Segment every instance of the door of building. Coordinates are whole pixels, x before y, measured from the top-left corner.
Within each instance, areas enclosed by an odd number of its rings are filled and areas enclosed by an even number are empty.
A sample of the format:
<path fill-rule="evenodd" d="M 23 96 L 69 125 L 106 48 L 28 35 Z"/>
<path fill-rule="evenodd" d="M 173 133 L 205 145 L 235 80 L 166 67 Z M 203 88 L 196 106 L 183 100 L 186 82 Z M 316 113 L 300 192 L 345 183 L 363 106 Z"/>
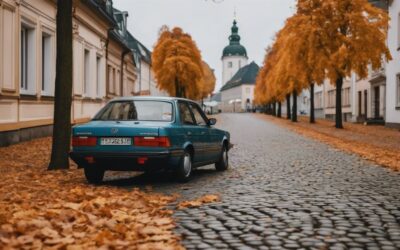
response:
<path fill-rule="evenodd" d="M 368 109 L 368 94 L 367 90 L 364 90 L 364 115 L 366 119 L 368 117 L 367 113 Z"/>
<path fill-rule="evenodd" d="M 358 117 L 361 117 L 362 115 L 362 93 L 360 90 L 358 93 Z"/>
<path fill-rule="evenodd" d="M 374 108 L 375 108 L 374 112 L 375 118 L 379 118 L 380 114 L 380 90 L 379 86 L 375 86 L 377 87 L 374 87 Z"/>

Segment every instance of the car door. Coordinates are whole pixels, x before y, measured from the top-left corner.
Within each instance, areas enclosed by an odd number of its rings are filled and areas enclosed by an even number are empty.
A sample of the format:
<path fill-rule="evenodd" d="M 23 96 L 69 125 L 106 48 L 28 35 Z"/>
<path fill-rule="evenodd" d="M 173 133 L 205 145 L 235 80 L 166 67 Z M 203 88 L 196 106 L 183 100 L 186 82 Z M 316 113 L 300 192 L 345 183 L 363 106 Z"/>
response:
<path fill-rule="evenodd" d="M 199 130 L 188 102 L 184 101 L 179 101 L 178 104 L 180 116 L 180 119 L 185 136 L 185 140 L 191 142 L 194 148 L 195 153 L 194 155 L 193 162 L 196 164 L 202 162 L 204 157 L 204 146 L 201 141 L 200 138 L 201 133 Z"/>
<path fill-rule="evenodd" d="M 210 127 L 208 124 L 208 119 L 204 113 L 201 109 L 198 104 L 194 103 L 190 103 L 190 107 L 196 122 L 195 133 L 198 138 L 203 149 L 202 158 L 202 162 L 209 163 L 214 161 L 215 156 L 217 148 L 216 149 L 215 145 L 212 140 L 210 131 Z"/>

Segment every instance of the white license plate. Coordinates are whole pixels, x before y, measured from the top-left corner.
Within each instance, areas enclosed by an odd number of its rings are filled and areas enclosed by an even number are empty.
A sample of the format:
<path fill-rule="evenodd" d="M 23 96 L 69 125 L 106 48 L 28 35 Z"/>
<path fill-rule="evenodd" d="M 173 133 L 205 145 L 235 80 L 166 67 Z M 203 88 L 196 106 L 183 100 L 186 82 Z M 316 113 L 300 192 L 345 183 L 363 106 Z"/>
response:
<path fill-rule="evenodd" d="M 132 145 L 132 139 L 130 138 L 101 138 L 100 145 Z"/>

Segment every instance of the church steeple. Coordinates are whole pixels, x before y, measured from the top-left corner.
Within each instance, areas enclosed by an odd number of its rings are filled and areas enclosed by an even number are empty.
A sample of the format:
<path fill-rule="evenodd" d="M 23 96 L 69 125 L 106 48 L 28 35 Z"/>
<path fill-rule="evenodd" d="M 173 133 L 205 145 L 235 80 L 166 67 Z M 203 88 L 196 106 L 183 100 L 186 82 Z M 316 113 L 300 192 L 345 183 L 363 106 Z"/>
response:
<path fill-rule="evenodd" d="M 229 38 L 230 44 L 231 45 L 239 45 L 240 43 L 240 39 L 241 39 L 239 34 L 238 33 L 239 28 L 237 26 L 237 22 L 235 19 L 233 22 L 233 25 L 231 29 L 231 34 Z"/>
<path fill-rule="evenodd" d="M 231 34 L 229 37 L 229 45 L 224 48 L 222 57 L 231 56 L 243 56 L 247 58 L 247 53 L 245 47 L 240 44 L 241 37 L 240 36 L 238 32 L 239 30 L 236 19 L 234 19 L 233 24 L 231 28 Z"/>

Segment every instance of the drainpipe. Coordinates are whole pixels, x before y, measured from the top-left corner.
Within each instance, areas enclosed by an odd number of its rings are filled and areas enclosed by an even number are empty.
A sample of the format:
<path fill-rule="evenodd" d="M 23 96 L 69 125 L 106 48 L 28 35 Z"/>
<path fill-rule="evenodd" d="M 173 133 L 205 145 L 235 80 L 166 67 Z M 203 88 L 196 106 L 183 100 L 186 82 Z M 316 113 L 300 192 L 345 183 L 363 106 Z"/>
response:
<path fill-rule="evenodd" d="M 108 55 L 109 49 L 108 49 L 110 37 L 110 32 L 115 28 L 110 28 L 107 30 L 107 34 L 106 45 L 106 55 L 105 59 L 106 73 L 106 77 L 105 81 L 106 89 L 105 97 L 107 98 L 109 90 L 109 86 L 108 81 L 109 77 L 108 62 Z"/>
<path fill-rule="evenodd" d="M 151 92 L 151 64 L 149 64 L 149 95 L 151 96 L 152 95 Z"/>

